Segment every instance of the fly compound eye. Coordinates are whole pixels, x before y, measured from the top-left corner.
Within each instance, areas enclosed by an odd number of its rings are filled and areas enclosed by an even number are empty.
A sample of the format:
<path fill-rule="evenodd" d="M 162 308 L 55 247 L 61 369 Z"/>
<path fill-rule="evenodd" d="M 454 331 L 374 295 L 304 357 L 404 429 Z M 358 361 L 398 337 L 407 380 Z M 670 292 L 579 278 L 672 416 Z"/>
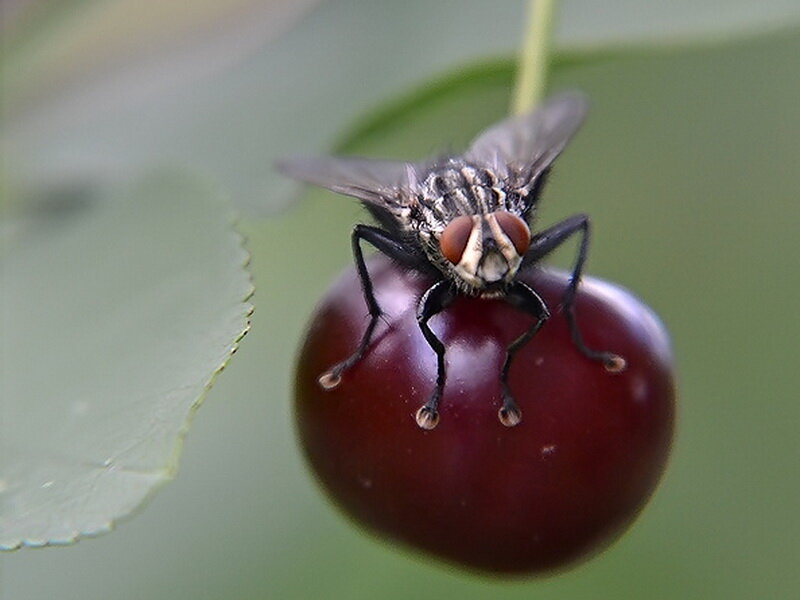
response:
<path fill-rule="evenodd" d="M 499 227 L 514 246 L 518 255 L 523 256 L 527 251 L 530 244 L 530 231 L 528 226 L 524 220 L 516 215 L 506 211 L 498 211 L 493 214 Z"/>
<path fill-rule="evenodd" d="M 472 232 L 473 224 L 472 216 L 462 215 L 457 217 L 447 225 L 440 237 L 440 246 L 442 253 L 448 261 L 455 265 L 459 264 L 461 260 Z"/>

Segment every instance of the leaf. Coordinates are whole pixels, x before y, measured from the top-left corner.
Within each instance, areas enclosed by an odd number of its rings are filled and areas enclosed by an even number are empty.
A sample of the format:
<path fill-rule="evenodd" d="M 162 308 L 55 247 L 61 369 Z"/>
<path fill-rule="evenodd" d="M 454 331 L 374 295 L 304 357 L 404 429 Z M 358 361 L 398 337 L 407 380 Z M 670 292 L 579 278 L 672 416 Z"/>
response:
<path fill-rule="evenodd" d="M 68 543 L 110 529 L 116 520 L 130 513 L 176 472 L 182 440 L 192 414 L 249 327 L 251 282 L 245 269 L 247 256 L 229 225 L 226 205 L 214 191 L 186 176 L 164 174 L 150 178 L 127 191 L 109 194 L 100 189 L 94 199 L 85 190 L 62 202 L 60 211 L 48 210 L 19 219 L 4 244 L 0 265 L 0 305 L 2 313 L 0 456 L 0 548 Z"/>
<path fill-rule="evenodd" d="M 291 184 L 270 168 L 279 156 L 317 153 L 329 147 L 345 128 L 367 111 L 439 74 L 487 57 L 515 55 L 520 42 L 525 2 L 430 2 L 418 0 L 366 4 L 358 0 L 329 0 L 288 33 L 223 72 L 146 99 L 140 95 L 157 81 L 152 72 L 111 72 L 107 79 L 49 94 L 47 105 L 12 123 L 6 135 L 14 147 L 15 175 L 22 183 L 63 180 L 79 176 L 102 177 L 163 161 L 178 162 L 219 178 L 239 206 L 256 215 L 271 212 L 290 196 Z M 703 0 L 663 3 L 628 0 L 574 0 L 565 2 L 555 42 L 562 53 L 591 48 L 584 58 L 623 46 L 629 50 L 632 43 L 655 46 L 699 43 L 708 39 L 727 38 L 800 22 L 800 5 L 794 0 Z"/>

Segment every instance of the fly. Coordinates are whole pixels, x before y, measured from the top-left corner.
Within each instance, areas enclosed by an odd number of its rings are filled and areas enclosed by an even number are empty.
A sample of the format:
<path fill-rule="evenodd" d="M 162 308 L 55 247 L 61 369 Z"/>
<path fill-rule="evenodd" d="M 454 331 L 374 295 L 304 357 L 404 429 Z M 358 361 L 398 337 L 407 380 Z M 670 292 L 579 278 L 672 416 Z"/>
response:
<path fill-rule="evenodd" d="M 502 405 L 498 413 L 501 424 L 510 427 L 520 423 L 521 413 L 508 384 L 509 370 L 515 355 L 544 325 L 551 313 L 538 293 L 516 277 L 539 261 L 576 233 L 580 238 L 577 256 L 562 304 L 576 349 L 614 373 L 625 368 L 624 358 L 611 352 L 594 350 L 585 345 L 575 317 L 575 300 L 590 242 L 590 219 L 584 214 L 575 215 L 539 232 L 531 233 L 540 194 L 552 165 L 584 120 L 589 106 L 582 95 L 573 92 L 556 95 L 529 114 L 509 118 L 480 133 L 463 155 L 411 163 L 358 158 L 303 158 L 282 160 L 277 167 L 292 178 L 360 199 L 380 226 L 357 224 L 352 233 L 352 251 L 371 319 L 354 353 L 321 375 L 318 383 L 327 390 L 338 386 L 344 373 L 364 358 L 381 314 L 360 243 L 366 242 L 406 267 L 432 275 L 436 280 L 418 301 L 417 319 L 421 332 L 437 356 L 437 380 L 430 398 L 415 414 L 419 427 L 432 430 L 439 422 L 438 409 L 446 378 L 444 345 L 429 326 L 429 320 L 449 306 L 460 295 L 501 298 L 535 319 L 532 325 L 508 346 L 500 375 Z"/>

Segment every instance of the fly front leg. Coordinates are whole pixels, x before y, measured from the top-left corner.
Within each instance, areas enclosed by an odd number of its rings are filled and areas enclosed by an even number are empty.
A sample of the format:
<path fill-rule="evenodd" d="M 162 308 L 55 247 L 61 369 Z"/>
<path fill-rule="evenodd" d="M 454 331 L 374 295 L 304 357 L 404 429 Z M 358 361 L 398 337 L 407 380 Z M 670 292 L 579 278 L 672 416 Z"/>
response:
<path fill-rule="evenodd" d="M 417 320 L 424 337 L 436 354 L 437 358 L 437 376 L 435 389 L 428 401 L 416 412 L 415 418 L 418 425 L 423 429 L 429 430 L 435 428 L 439 421 L 438 407 L 443 391 L 446 379 L 445 362 L 445 346 L 429 327 L 428 322 L 433 316 L 448 307 L 456 297 L 456 293 L 449 282 L 439 281 L 427 290 L 419 301 L 417 312 Z"/>
<path fill-rule="evenodd" d="M 510 285 L 505 298 L 513 307 L 533 316 L 536 320 L 531 327 L 510 344 L 506 351 L 506 357 L 501 372 L 500 379 L 502 394 L 502 405 L 498 412 L 498 417 L 502 424 L 508 427 L 516 426 L 521 420 L 521 411 L 514 400 L 508 382 L 509 371 L 513 359 L 516 354 L 541 328 L 550 316 L 549 311 L 543 299 L 532 289 L 521 281 L 516 281 Z"/>
<path fill-rule="evenodd" d="M 364 297 L 369 313 L 370 319 L 366 329 L 355 352 L 346 359 L 336 364 L 318 378 L 318 382 L 324 389 L 329 390 L 333 389 L 341 383 L 342 374 L 360 361 L 364 356 L 368 348 L 378 321 L 383 313 L 375 297 L 373 285 L 363 254 L 360 242 L 364 241 L 368 242 L 378 250 L 395 260 L 412 268 L 421 266 L 419 257 L 405 250 L 401 241 L 388 232 L 376 227 L 360 224 L 355 226 L 351 238 L 352 250 Z"/>
<path fill-rule="evenodd" d="M 595 350 L 588 347 L 584 341 L 577 322 L 575 311 L 575 303 L 577 288 L 580 281 L 587 256 L 590 239 L 590 222 L 587 215 L 580 214 L 571 217 L 539 233 L 532 239 L 531 244 L 523 260 L 523 267 L 534 264 L 566 241 L 573 234 L 580 233 L 580 240 L 578 253 L 569 284 L 563 298 L 562 304 L 568 324 L 573 342 L 581 353 L 593 360 L 603 363 L 607 371 L 618 372 L 623 370 L 626 364 L 624 358 L 612 352 Z"/>

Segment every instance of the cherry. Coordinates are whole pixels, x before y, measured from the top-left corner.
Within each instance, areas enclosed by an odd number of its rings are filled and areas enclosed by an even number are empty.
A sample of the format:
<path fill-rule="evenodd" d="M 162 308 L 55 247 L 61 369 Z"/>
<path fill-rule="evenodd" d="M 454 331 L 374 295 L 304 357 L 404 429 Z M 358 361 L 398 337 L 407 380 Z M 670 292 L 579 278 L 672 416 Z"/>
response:
<path fill-rule="evenodd" d="M 652 312 L 629 292 L 605 282 L 585 277 L 579 289 L 576 306 L 578 322 L 588 347 L 624 356 L 626 368 L 616 373 L 579 353 L 573 342 L 559 305 L 569 279 L 565 273 L 537 269 L 520 277 L 546 300 L 553 316 L 514 360 L 508 382 L 522 413 L 521 423 L 509 428 L 497 420 L 501 399 L 499 376 L 506 348 L 532 321 L 500 299 L 460 298 L 430 323 L 447 348 L 447 377 L 436 429 L 424 430 L 415 422 L 415 413 L 434 389 L 437 359 L 416 325 L 417 300 L 432 282 L 377 255 L 368 263 L 384 318 L 364 358 L 343 374 L 339 386 L 325 390 L 317 378 L 354 351 L 367 324 L 367 311 L 355 269 L 347 270 L 329 291 L 315 314 L 300 354 L 296 379 L 296 414 L 298 433 L 306 455 L 322 486 L 346 513 L 375 533 L 468 568 L 497 573 L 533 573 L 562 568 L 601 550 L 629 526 L 654 490 L 665 467 L 672 439 L 674 412 L 672 364 L 667 333 Z"/>

